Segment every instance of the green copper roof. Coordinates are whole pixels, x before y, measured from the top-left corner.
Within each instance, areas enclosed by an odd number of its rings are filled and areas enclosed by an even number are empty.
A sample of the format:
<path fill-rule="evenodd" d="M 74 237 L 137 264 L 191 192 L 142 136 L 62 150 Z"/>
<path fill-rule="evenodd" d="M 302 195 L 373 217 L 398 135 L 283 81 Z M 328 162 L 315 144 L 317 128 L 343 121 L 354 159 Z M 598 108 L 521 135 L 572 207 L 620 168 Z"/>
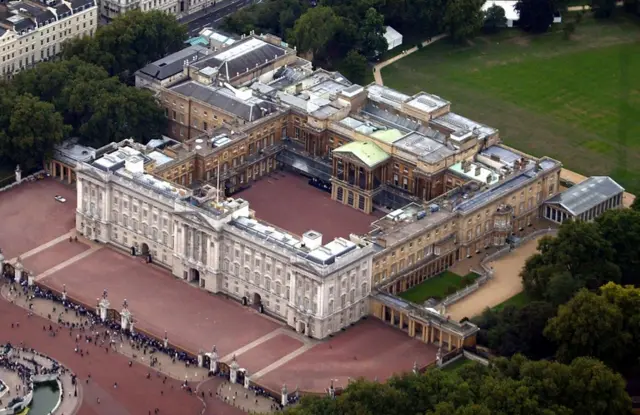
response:
<path fill-rule="evenodd" d="M 364 142 L 354 141 L 341 146 L 332 151 L 335 153 L 351 153 L 364 163 L 371 168 L 387 160 L 390 156 L 378 146 L 371 142 Z"/>
<path fill-rule="evenodd" d="M 372 137 L 378 139 L 388 144 L 392 144 L 400 139 L 406 135 L 400 131 L 396 129 L 388 129 L 386 130 L 379 130 L 369 135 Z"/>

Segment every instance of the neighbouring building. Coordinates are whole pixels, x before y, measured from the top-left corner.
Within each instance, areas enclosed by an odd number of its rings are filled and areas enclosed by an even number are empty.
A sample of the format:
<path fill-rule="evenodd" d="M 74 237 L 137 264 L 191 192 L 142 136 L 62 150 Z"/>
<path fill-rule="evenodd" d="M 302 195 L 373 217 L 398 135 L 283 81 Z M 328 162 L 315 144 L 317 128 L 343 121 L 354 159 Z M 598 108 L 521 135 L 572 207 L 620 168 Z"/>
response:
<path fill-rule="evenodd" d="M 623 197 L 624 189 L 611 178 L 603 176 L 594 176 L 565 190 L 546 201 L 543 208 L 543 216 L 549 220 L 558 223 L 562 223 L 567 220 L 572 220 L 591 221 L 602 215 L 606 211 L 623 207 Z"/>
<path fill-rule="evenodd" d="M 97 27 L 98 17 L 97 7 L 94 0 L 59 0 L 33 1 L 25 0 L 6 3 L 0 3 L 0 76 L 9 77 L 23 69 L 31 67 L 40 61 L 47 61 L 54 58 L 61 53 L 63 43 L 73 38 L 93 35 Z"/>

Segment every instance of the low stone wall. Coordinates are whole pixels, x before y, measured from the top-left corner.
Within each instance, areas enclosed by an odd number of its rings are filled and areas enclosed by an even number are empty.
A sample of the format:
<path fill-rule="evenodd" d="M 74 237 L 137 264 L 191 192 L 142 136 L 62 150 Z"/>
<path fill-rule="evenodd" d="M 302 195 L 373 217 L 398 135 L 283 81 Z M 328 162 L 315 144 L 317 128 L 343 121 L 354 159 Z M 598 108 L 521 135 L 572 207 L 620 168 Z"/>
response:
<path fill-rule="evenodd" d="M 21 412 L 30 405 L 33 398 L 33 391 L 31 391 L 26 395 L 24 396 L 20 402 L 16 403 L 10 407 L 4 409 L 0 409 L 0 415 L 12 415 L 17 414 Z"/>
<path fill-rule="evenodd" d="M 477 362 L 485 366 L 489 366 L 489 360 L 485 358 L 470 352 L 466 350 L 463 350 L 463 354 L 462 355 L 466 358 Z"/>
<path fill-rule="evenodd" d="M 0 192 L 8 191 L 9 190 L 21 184 L 22 183 L 37 180 L 38 177 L 46 174 L 45 170 L 40 170 L 30 175 L 25 177 L 19 182 L 14 181 L 14 182 L 1 188 L 0 187 Z"/>

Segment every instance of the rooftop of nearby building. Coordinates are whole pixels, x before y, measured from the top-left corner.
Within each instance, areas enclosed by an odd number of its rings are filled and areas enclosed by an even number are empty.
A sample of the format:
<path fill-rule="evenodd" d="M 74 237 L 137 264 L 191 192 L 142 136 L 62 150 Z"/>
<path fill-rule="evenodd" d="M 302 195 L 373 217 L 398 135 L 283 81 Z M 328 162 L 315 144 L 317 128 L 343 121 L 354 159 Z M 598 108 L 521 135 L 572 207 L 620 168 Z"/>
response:
<path fill-rule="evenodd" d="M 54 154 L 54 159 L 58 160 L 71 166 L 75 166 L 79 162 L 87 162 L 96 157 L 96 149 L 91 147 L 82 145 L 78 143 L 80 141 L 76 138 L 72 138 L 55 147 Z"/>
<path fill-rule="evenodd" d="M 231 89 L 228 87 L 214 87 L 193 81 L 188 81 L 171 87 L 170 90 L 187 97 L 193 98 L 220 109 L 241 119 L 246 122 L 251 122 L 259 119 L 278 110 L 278 108 L 275 103 L 253 96 L 251 89 L 241 90 Z"/>
<path fill-rule="evenodd" d="M 372 231 L 367 235 L 373 242 L 386 247 L 393 246 L 406 239 L 410 239 L 416 234 L 446 221 L 452 217 L 454 213 L 441 209 L 438 205 L 433 205 L 428 208 L 416 203 L 412 203 L 390 213 L 382 218 L 372 223 Z"/>
<path fill-rule="evenodd" d="M 244 217 L 238 217 L 230 224 L 252 235 L 261 239 L 263 243 L 268 243 L 277 245 L 294 253 L 302 260 L 306 260 L 318 266 L 326 266 L 334 264 L 342 257 L 357 249 L 358 245 L 351 241 L 340 237 L 322 245 L 322 236 L 316 232 L 312 231 L 307 232 L 300 238 L 292 235 L 283 230 L 275 228 L 271 224 L 264 223 L 252 218 Z"/>
<path fill-rule="evenodd" d="M 236 42 L 231 45 L 213 53 L 205 59 L 201 60 L 191 65 L 199 70 L 203 70 L 207 68 L 215 68 L 217 73 L 220 74 L 225 81 L 229 81 L 257 67 L 278 59 L 288 53 L 287 49 L 273 44 L 254 36 L 249 36 Z"/>
<path fill-rule="evenodd" d="M 577 216 L 606 201 L 611 198 L 624 192 L 624 188 L 608 176 L 594 176 L 562 192 L 557 194 L 545 203 L 558 204 L 573 215 Z"/>
<path fill-rule="evenodd" d="M 163 58 L 151 63 L 139 70 L 139 73 L 146 75 L 154 79 L 160 80 L 164 80 L 182 72 L 184 67 L 186 64 L 196 62 L 201 59 L 210 54 L 212 52 L 205 46 L 196 45 L 187 47 L 179 51 L 164 57 Z"/>
<path fill-rule="evenodd" d="M 333 150 L 334 153 L 350 153 L 366 164 L 370 169 L 382 163 L 390 158 L 389 154 L 372 142 L 355 141 L 343 145 Z"/>
<path fill-rule="evenodd" d="M 74 14 L 85 10 L 88 8 L 96 6 L 95 0 L 50 0 L 41 3 L 34 1 L 25 0 L 23 1 L 13 1 L 6 3 L 0 3 L 0 25 L 4 27 L 0 31 L 0 36 L 7 32 L 12 30 L 18 34 L 23 35 L 39 28 L 60 20 Z"/>

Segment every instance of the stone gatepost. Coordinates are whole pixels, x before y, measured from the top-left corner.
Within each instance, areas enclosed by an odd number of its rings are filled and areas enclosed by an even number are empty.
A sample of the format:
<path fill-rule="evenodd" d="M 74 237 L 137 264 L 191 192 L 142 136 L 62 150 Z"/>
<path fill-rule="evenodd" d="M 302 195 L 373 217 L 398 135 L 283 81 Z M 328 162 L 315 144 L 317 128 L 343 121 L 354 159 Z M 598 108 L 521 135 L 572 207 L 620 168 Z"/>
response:
<path fill-rule="evenodd" d="M 210 360 L 210 371 L 215 374 L 218 370 L 218 360 L 219 356 L 218 355 L 216 346 L 214 345 L 211 353 Z"/>
<path fill-rule="evenodd" d="M 281 398 L 281 404 L 283 407 L 287 405 L 288 403 L 288 391 L 285 383 L 283 386 L 281 392 L 282 393 Z"/>
<path fill-rule="evenodd" d="M 22 173 L 21 169 L 19 165 L 17 165 L 15 171 L 15 179 L 16 183 L 20 183 L 22 180 Z"/>
<path fill-rule="evenodd" d="M 67 300 L 67 297 L 66 284 L 63 284 L 62 296 L 62 300 L 65 301 Z"/>
<path fill-rule="evenodd" d="M 230 382 L 233 384 L 237 383 L 237 374 L 239 367 L 239 365 L 236 359 L 236 358 L 235 354 L 232 359 L 232 361 L 229 367 L 230 367 Z"/>
<path fill-rule="evenodd" d="M 414 361 L 413 368 L 412 370 L 415 375 L 417 375 L 419 372 L 419 368 L 417 362 L 418 361 Z"/>
<path fill-rule="evenodd" d="M 131 335 L 135 334 L 134 329 L 134 321 L 132 318 L 129 323 L 129 330 Z"/>
<path fill-rule="evenodd" d="M 164 333 L 164 335 L 163 344 L 165 349 L 167 349 L 169 344 L 168 341 L 168 334 L 166 330 Z"/>
<path fill-rule="evenodd" d="M 245 371 L 244 386 L 245 389 L 249 389 L 250 383 L 250 379 L 249 372 L 247 371 Z"/>
<path fill-rule="evenodd" d="M 442 361 L 442 342 L 440 342 L 440 345 L 439 345 L 436 357 L 436 362 L 438 367 L 442 367 L 443 362 Z"/>
<path fill-rule="evenodd" d="M 99 315 L 102 322 L 105 322 L 107 319 L 107 313 L 110 306 L 110 303 L 108 299 L 108 294 L 106 288 L 103 292 L 102 298 L 99 301 L 98 307 L 99 309 Z"/>
<path fill-rule="evenodd" d="M 1 249 L 0 250 L 0 276 L 2 276 L 4 272 L 5 257 L 4 256 Z"/>
<path fill-rule="evenodd" d="M 27 278 L 28 286 L 31 287 L 34 285 L 34 277 L 33 273 L 29 272 L 27 272 Z"/>
<path fill-rule="evenodd" d="M 131 313 L 129 309 L 128 308 L 128 303 L 126 299 L 123 302 L 123 307 L 121 311 L 121 328 L 123 331 L 128 329 L 130 324 L 131 318 Z"/>
<path fill-rule="evenodd" d="M 14 267 L 14 278 L 15 282 L 20 283 L 22 276 L 23 270 L 23 266 L 22 261 L 20 257 L 19 256 Z"/>
<path fill-rule="evenodd" d="M 204 354 L 202 350 L 199 350 L 197 357 L 198 368 L 199 367 L 203 367 L 204 365 Z"/>

